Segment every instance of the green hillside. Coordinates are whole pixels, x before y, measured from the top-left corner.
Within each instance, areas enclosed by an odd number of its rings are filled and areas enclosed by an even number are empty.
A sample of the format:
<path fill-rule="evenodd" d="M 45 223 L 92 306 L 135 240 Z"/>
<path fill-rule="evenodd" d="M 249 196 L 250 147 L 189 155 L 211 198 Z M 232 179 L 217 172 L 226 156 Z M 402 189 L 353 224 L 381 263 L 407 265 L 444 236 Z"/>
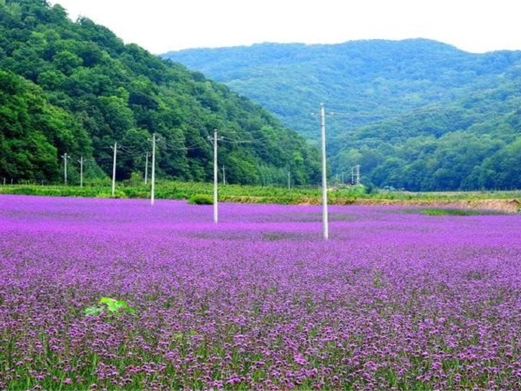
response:
<path fill-rule="evenodd" d="M 127 179 L 134 173 L 144 173 L 145 153 L 150 150 L 150 137 L 155 131 L 160 137 L 158 144 L 158 177 L 200 181 L 209 180 L 212 174 L 212 150 L 208 137 L 216 127 L 225 139 L 221 143 L 219 160 L 226 168 L 226 179 L 232 183 L 284 182 L 289 168 L 296 184 L 316 182 L 319 176 L 318 153 L 299 136 L 285 127 L 279 121 L 259 106 L 232 92 L 225 86 L 206 79 L 201 73 L 188 71 L 184 66 L 168 62 L 150 54 L 136 45 L 126 45 L 109 30 L 85 18 L 72 23 L 60 5 L 51 6 L 44 0 L 0 0 L 0 177 L 22 181 L 60 181 L 62 169 L 62 155 L 66 153 L 72 156 L 69 166 L 71 180 L 77 180 L 77 159 L 84 155 L 88 178 L 100 178 L 111 172 L 112 158 L 111 146 L 116 142 L 120 145 L 117 169 L 117 179 Z"/>
<path fill-rule="evenodd" d="M 471 190 L 475 189 L 506 190 L 521 188 L 521 80 L 514 72 L 505 74 L 497 83 L 497 87 L 468 93 L 468 96 L 448 103 L 430 105 L 399 117 L 345 131 L 331 141 L 334 164 L 338 170 L 356 164 L 362 165 L 373 183 L 412 190 Z"/>
<path fill-rule="evenodd" d="M 218 49 L 197 49 L 170 53 L 165 55 L 228 85 L 235 91 L 256 101 L 273 112 L 286 124 L 311 140 L 317 140 L 319 135 L 318 120 L 309 114 L 315 112 L 321 101 L 335 114 L 329 117 L 329 150 L 334 173 L 348 178 L 352 165 L 361 164 L 363 182 L 383 187 L 387 186 L 412 190 L 507 189 L 521 187 L 519 147 L 521 140 L 520 104 L 521 98 L 521 52 L 498 52 L 483 54 L 471 54 L 441 43 L 420 39 L 400 41 L 358 41 L 334 45 L 268 44 Z"/>

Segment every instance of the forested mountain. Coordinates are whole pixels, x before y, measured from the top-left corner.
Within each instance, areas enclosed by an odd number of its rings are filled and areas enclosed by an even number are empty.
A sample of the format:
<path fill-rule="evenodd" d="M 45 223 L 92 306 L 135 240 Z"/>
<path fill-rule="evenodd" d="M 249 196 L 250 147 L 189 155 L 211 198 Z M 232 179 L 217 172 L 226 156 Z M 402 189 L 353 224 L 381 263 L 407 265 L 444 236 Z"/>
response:
<path fill-rule="evenodd" d="M 215 49 L 196 49 L 169 53 L 164 56 L 182 63 L 228 85 L 233 90 L 256 101 L 276 114 L 286 124 L 312 140 L 319 137 L 318 120 L 309 114 L 317 111 L 319 102 L 324 102 L 333 115 L 328 116 L 329 150 L 334 173 L 349 172 L 353 165 L 360 164 L 364 183 L 416 190 L 494 189 L 521 188 L 521 111 L 521 52 L 466 53 L 451 46 L 428 40 L 419 39 L 400 41 L 357 41 L 334 45 L 264 44 L 242 47 Z"/>
<path fill-rule="evenodd" d="M 318 152 L 258 105 L 231 92 L 228 87 L 206 79 L 201 73 L 188 71 L 185 67 L 156 57 L 136 45 L 126 45 L 109 30 L 83 17 L 74 23 L 68 19 L 65 11 L 60 5 L 50 6 L 45 0 L 0 0 L 0 176 L 17 180 L 59 181 L 61 177 L 62 155 L 66 153 L 73 156 L 68 169 L 73 177 L 78 165 L 76 161 L 81 155 L 87 159 L 87 171 L 91 177 L 101 177 L 111 172 L 112 152 L 110 148 L 117 141 L 119 145 L 117 171 L 118 180 L 129 178 L 133 172 L 143 173 L 146 151 L 150 150 L 151 133 L 158 133 L 158 176 L 188 180 L 209 180 L 212 172 L 212 148 L 208 137 L 216 127 L 225 139 L 220 144 L 220 164 L 226 166 L 226 179 L 233 183 L 252 183 L 284 181 L 289 168 L 297 184 L 318 181 Z"/>

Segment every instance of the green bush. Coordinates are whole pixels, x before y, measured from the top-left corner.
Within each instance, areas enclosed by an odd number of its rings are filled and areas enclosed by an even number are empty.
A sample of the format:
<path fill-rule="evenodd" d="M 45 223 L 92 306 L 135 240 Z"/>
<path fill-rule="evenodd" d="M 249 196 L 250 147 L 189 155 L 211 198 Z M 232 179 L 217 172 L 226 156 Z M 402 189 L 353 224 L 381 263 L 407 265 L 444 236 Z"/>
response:
<path fill-rule="evenodd" d="M 120 190 L 116 190 L 115 193 L 114 197 L 113 198 L 111 192 L 101 192 L 97 194 L 96 198 L 109 198 L 120 199 L 124 199 L 128 198 L 127 194 L 124 192 Z"/>
<path fill-rule="evenodd" d="M 140 186 L 143 182 L 143 178 L 141 173 L 139 172 L 132 172 L 130 177 L 128 180 L 124 181 L 126 185 L 135 186 Z"/>
<path fill-rule="evenodd" d="M 189 198 L 189 202 L 190 204 L 199 205 L 211 205 L 213 204 L 213 200 L 211 196 L 202 194 L 195 194 Z"/>

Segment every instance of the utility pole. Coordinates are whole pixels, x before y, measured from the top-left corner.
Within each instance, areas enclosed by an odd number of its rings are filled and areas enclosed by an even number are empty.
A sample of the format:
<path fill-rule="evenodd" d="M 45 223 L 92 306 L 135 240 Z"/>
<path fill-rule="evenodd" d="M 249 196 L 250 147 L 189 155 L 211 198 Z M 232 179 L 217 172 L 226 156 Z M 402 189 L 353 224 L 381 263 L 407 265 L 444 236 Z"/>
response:
<path fill-rule="evenodd" d="M 154 205 L 155 201 L 155 165 L 156 145 L 156 133 L 153 133 L 152 140 L 152 158 L 151 179 L 151 197 L 150 202 L 152 206 Z"/>
<path fill-rule="evenodd" d="M 67 164 L 70 157 L 67 153 L 64 153 L 64 155 L 62 155 L 62 157 L 64 161 L 64 183 L 66 187 L 68 184 L 68 179 Z"/>
<path fill-rule="evenodd" d="M 218 141 L 223 139 L 221 136 L 219 139 L 217 129 L 214 129 L 214 133 L 213 138 L 210 136 L 208 136 L 209 141 L 213 144 L 213 150 L 214 154 L 213 165 L 214 182 L 213 193 L 213 217 L 214 223 L 218 223 Z M 224 175 L 224 165 L 223 167 L 223 177 Z"/>
<path fill-rule="evenodd" d="M 356 170 L 356 185 L 360 185 L 360 165 L 358 164 L 355 166 Z"/>
<path fill-rule="evenodd" d="M 291 173 L 288 169 L 287 176 L 287 182 L 288 190 L 292 189 L 291 188 Z"/>
<path fill-rule="evenodd" d="M 323 233 L 323 237 L 326 241 L 329 237 L 328 216 L 328 205 L 327 182 L 327 177 L 326 154 L 326 135 L 325 114 L 325 110 L 324 105 L 322 102 L 320 106 L 321 124 L 321 139 L 322 161 L 322 195 Z"/>
<path fill-rule="evenodd" d="M 222 172 L 223 180 L 222 178 L 223 184 L 224 185 L 226 185 L 225 167 L 223 164 L 222 168 Z"/>
<path fill-rule="evenodd" d="M 3 184 L 5 187 L 6 183 L 6 177 L 4 177 L 3 180 Z"/>
<path fill-rule="evenodd" d="M 145 169 L 144 182 L 146 186 L 148 182 L 148 165 L 149 153 L 147 150 L 146 154 Z"/>
<path fill-rule="evenodd" d="M 81 156 L 79 161 L 78 161 L 80 164 L 80 188 L 84 187 L 83 186 L 83 169 L 84 161 L 83 156 Z"/>
<path fill-rule="evenodd" d="M 113 147 L 111 147 L 113 150 L 113 161 L 112 180 L 112 196 L 113 198 L 115 197 L 115 193 L 116 175 L 116 169 L 117 149 L 117 142 L 115 142 Z"/>
<path fill-rule="evenodd" d="M 217 159 L 218 161 L 217 154 L 218 150 L 217 149 L 218 134 L 217 129 L 214 129 L 213 145 L 214 153 L 214 160 L 213 164 L 214 174 L 214 178 L 213 201 L 213 215 L 214 223 L 218 223 L 218 168 L 217 163 L 218 165 Z"/>

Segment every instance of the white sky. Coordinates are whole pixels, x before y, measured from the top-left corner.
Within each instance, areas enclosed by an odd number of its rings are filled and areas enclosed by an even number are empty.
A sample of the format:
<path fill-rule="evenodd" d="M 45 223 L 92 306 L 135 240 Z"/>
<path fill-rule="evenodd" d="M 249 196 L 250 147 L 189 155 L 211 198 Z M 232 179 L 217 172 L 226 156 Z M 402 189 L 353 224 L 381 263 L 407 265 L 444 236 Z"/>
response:
<path fill-rule="evenodd" d="M 350 40 L 381 38 L 387 39 L 428 38 L 451 44 L 468 51 L 479 52 L 504 49 L 521 50 L 521 0 L 307 0 L 93 0 L 51 0 L 52 4 L 59 3 L 67 9 L 70 17 L 75 20 L 78 15 L 85 16 L 111 29 L 127 43 L 136 43 L 157 54 L 172 50 L 199 47 L 217 47 L 243 45 L 266 42 L 338 43 Z"/>

